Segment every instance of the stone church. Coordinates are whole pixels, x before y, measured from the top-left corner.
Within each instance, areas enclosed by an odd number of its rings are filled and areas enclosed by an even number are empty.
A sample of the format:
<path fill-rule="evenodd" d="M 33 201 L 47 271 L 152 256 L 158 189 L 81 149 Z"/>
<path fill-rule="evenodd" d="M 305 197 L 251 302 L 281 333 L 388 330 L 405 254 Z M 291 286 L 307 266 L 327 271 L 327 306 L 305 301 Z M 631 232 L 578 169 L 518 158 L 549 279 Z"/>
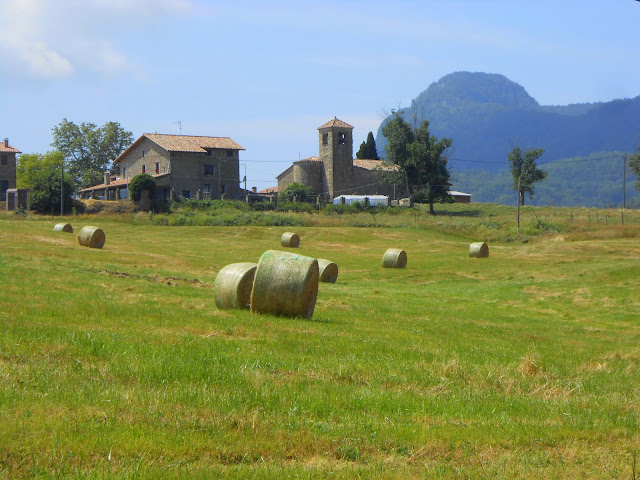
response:
<path fill-rule="evenodd" d="M 353 159 L 353 127 L 336 117 L 318 128 L 319 156 L 306 158 L 293 163 L 290 167 L 277 176 L 279 192 L 283 192 L 290 183 L 296 182 L 312 188 L 315 195 L 319 195 L 322 201 L 329 202 L 339 195 L 371 195 L 375 194 L 386 195 L 394 199 L 394 185 L 382 182 L 378 178 L 378 170 L 394 169 L 394 166 L 384 166 L 382 160 L 366 159 Z"/>

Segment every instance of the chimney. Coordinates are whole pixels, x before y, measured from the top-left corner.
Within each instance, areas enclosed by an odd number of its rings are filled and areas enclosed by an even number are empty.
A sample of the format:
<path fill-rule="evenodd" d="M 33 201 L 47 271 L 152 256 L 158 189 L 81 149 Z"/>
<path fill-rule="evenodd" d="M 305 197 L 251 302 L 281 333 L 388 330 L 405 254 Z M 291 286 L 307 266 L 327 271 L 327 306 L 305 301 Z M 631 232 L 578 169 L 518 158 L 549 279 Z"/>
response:
<path fill-rule="evenodd" d="M 3 144 L 4 142 L 4 147 L 7 148 L 9 147 L 9 142 L 8 138 L 5 138 Z"/>
<path fill-rule="evenodd" d="M 251 188 L 251 190 L 253 193 L 257 193 L 257 186 L 256 188 L 255 186 Z"/>
<path fill-rule="evenodd" d="M 105 171 L 104 174 L 104 182 L 106 185 L 110 185 L 111 181 L 111 178 L 110 171 Z"/>

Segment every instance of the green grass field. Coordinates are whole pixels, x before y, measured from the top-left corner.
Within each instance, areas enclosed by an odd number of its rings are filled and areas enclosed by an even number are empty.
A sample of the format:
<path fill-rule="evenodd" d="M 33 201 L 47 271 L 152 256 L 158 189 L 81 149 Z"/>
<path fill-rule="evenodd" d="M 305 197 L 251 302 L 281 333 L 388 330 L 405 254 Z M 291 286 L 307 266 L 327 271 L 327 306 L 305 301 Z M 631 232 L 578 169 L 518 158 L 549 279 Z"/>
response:
<path fill-rule="evenodd" d="M 78 230 L 82 225 L 99 225 L 107 235 L 103 250 L 80 247 L 74 234 L 52 232 L 59 217 L 0 215 L 0 478 L 382 478 L 635 479 L 640 436 L 640 211 L 627 211 L 623 227 L 619 211 L 608 212 L 583 209 L 540 209 L 523 211 L 523 234 L 515 234 L 514 208 L 485 205 L 438 206 L 435 218 L 422 213 L 335 215 L 299 214 L 305 227 L 226 226 L 157 226 L 152 215 L 64 217 Z M 263 250 L 279 248 L 280 235 L 293 227 L 303 239 L 297 253 L 331 259 L 340 266 L 337 284 L 321 284 L 312 320 L 254 315 L 244 311 L 217 311 L 211 287 L 220 268 L 229 263 L 257 260 Z M 381 269 L 382 253 L 391 246 L 406 249 L 409 263 L 405 270 Z M 468 258 L 469 242 L 489 240 L 489 259 Z M 380 227 L 356 227 L 371 222 Z"/>

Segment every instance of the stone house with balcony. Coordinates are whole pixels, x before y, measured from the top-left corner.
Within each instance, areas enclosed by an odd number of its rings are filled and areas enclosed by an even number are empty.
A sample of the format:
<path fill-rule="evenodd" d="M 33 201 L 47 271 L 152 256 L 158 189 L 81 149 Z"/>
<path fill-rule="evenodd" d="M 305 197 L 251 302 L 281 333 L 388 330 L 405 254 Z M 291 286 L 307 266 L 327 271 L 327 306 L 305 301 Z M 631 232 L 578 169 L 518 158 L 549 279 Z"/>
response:
<path fill-rule="evenodd" d="M 342 194 L 358 194 L 367 195 L 380 194 L 395 198 L 394 185 L 379 181 L 378 170 L 384 170 L 395 169 L 395 166 L 384 165 L 383 160 L 365 159 L 353 159 L 353 126 L 335 117 L 318 128 L 319 156 L 306 158 L 293 163 L 290 167 L 277 176 L 278 184 L 277 190 L 282 193 L 290 183 L 295 182 L 300 183 L 313 189 L 313 194 L 318 195 L 324 201 L 331 201 L 336 197 Z"/>
<path fill-rule="evenodd" d="M 9 189 L 16 189 L 16 155 L 21 153 L 20 151 L 9 144 L 8 138 L 5 138 L 0 144 L 0 201 L 6 201 L 6 191 Z"/>
<path fill-rule="evenodd" d="M 156 180 L 156 199 L 186 198 L 239 199 L 241 195 L 239 172 L 239 151 L 245 149 L 229 137 L 217 137 L 159 134 L 144 134 L 113 161 L 120 165 L 120 176 L 113 176 L 106 172 L 104 184 L 83 189 L 79 192 L 82 198 L 95 198 L 116 199 L 125 197 L 129 181 L 135 176 L 144 173 L 152 175 Z"/>

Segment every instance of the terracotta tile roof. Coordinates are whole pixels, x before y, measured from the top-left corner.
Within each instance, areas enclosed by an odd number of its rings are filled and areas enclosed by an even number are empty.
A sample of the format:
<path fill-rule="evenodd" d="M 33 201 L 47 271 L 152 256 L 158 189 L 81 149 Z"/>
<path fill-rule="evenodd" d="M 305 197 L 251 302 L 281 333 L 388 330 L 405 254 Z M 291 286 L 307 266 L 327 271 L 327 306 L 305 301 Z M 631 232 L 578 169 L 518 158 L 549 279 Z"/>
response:
<path fill-rule="evenodd" d="M 10 145 L 5 146 L 4 141 L 0 141 L 0 152 L 9 153 L 14 153 L 18 154 L 23 153 Z"/>
<path fill-rule="evenodd" d="M 270 187 L 259 191 L 258 193 L 263 194 L 268 194 L 277 193 L 278 191 L 278 187 L 276 186 L 274 187 Z"/>
<path fill-rule="evenodd" d="M 236 150 L 244 150 L 246 149 L 228 137 L 218 137 L 196 136 L 161 134 L 153 133 L 155 134 L 144 134 L 122 153 L 114 162 L 118 162 L 142 141 L 146 138 L 152 141 L 164 149 L 171 152 L 205 153 L 209 149 Z"/>
<path fill-rule="evenodd" d="M 335 127 L 349 128 L 353 129 L 354 127 L 341 120 L 337 119 L 337 117 L 333 117 L 335 118 L 331 120 L 320 127 L 318 127 L 318 130 L 326 128 Z"/>
<path fill-rule="evenodd" d="M 399 166 L 380 160 L 358 159 L 353 159 L 353 166 L 363 168 L 369 170 L 380 169 L 386 171 L 397 171 Z"/>
<path fill-rule="evenodd" d="M 313 162 L 321 162 L 320 158 L 316 156 L 311 156 L 313 157 L 308 157 L 304 159 L 299 160 L 295 162 L 292 162 L 295 164 Z"/>
<path fill-rule="evenodd" d="M 109 185 L 103 183 L 98 185 L 79 190 L 79 192 L 86 192 L 96 190 L 101 190 L 107 188 L 121 186 L 125 186 L 129 183 L 129 179 L 125 178 L 118 178 L 111 181 Z M 159 178 L 170 174 L 166 173 L 158 174 L 151 175 L 155 178 Z"/>

